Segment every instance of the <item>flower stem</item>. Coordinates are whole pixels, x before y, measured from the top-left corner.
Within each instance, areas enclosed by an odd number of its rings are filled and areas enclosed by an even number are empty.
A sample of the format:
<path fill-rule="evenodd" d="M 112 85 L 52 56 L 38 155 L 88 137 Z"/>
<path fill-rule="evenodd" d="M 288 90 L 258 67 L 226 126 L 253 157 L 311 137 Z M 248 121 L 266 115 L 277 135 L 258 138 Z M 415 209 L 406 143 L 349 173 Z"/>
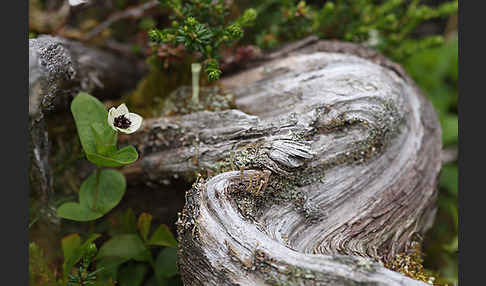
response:
<path fill-rule="evenodd" d="M 199 81 L 201 68 L 201 64 L 199 63 L 192 63 L 191 67 L 192 75 L 192 92 L 193 90 L 192 98 L 192 102 L 195 104 L 199 104 Z"/>
<path fill-rule="evenodd" d="M 96 173 L 96 182 L 94 198 L 93 205 L 93 210 L 96 211 L 96 206 L 98 195 L 100 179 L 101 167 L 99 166 L 97 166 Z"/>

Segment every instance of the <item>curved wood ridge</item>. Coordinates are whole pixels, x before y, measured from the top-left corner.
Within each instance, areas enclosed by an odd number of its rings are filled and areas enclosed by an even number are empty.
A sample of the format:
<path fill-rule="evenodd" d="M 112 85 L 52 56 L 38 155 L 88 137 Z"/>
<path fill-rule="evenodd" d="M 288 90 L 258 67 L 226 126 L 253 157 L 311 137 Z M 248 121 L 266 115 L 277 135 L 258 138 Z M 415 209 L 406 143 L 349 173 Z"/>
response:
<path fill-rule="evenodd" d="M 178 221 L 180 270 L 186 285 L 421 285 L 424 284 L 386 269 L 381 264 L 359 257 L 366 257 L 382 262 L 390 261 L 398 252 L 406 251 L 413 234 L 423 234 L 432 223 L 435 212 L 436 185 L 440 169 L 441 133 L 437 117 L 432 107 L 400 67 L 372 51 L 357 45 L 332 42 L 317 42 L 298 51 L 225 79 L 223 85 L 231 88 L 238 110 L 194 113 L 178 117 L 156 119 L 150 126 L 143 150 L 142 168 L 153 179 L 162 173 L 195 171 L 218 175 L 200 181 L 188 192 L 186 205 Z"/>

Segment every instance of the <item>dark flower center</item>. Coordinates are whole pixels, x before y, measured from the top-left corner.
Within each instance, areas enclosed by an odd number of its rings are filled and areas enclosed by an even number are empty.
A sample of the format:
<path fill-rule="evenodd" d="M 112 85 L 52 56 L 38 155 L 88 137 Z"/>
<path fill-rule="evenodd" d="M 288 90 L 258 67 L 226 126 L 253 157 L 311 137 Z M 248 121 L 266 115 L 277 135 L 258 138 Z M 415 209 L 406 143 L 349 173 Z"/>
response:
<path fill-rule="evenodd" d="M 131 123 L 131 122 L 127 117 L 126 119 L 125 115 L 120 115 L 114 119 L 114 126 L 122 129 L 126 129 L 130 127 Z"/>

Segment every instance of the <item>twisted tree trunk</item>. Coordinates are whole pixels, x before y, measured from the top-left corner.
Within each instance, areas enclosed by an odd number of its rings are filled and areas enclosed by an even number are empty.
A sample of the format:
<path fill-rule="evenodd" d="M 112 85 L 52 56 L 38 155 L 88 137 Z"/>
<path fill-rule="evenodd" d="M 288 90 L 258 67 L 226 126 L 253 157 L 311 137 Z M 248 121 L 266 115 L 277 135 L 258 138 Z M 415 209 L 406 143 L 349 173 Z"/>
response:
<path fill-rule="evenodd" d="M 176 117 L 155 119 L 146 122 L 139 147 L 142 151 L 141 170 L 152 179 L 162 178 L 162 174 L 197 172 L 209 175 L 207 180 L 200 179 L 186 195 L 186 204 L 178 222 L 180 272 L 186 285 L 421 285 L 425 284 L 382 267 L 381 262 L 390 262 L 396 254 L 408 250 L 413 234 L 423 234 L 431 226 L 435 212 L 436 183 L 441 164 L 441 130 L 433 108 L 399 66 L 372 51 L 357 45 L 321 41 L 289 53 L 283 53 L 268 62 L 224 80 L 222 85 L 231 89 L 237 109 L 214 112 L 204 111 Z"/>

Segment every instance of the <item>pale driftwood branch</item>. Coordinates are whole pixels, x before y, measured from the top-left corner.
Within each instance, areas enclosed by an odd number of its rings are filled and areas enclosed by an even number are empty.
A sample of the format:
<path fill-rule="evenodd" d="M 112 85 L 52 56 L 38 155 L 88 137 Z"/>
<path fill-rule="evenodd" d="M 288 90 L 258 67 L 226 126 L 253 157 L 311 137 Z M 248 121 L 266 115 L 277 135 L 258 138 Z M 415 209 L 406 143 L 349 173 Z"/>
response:
<path fill-rule="evenodd" d="M 163 179 L 164 175 L 200 173 L 211 178 L 206 181 L 200 181 L 188 192 L 186 204 L 178 222 L 180 271 L 185 285 L 424 285 L 364 258 L 388 263 L 398 253 L 407 251 L 413 234 L 424 234 L 434 219 L 437 177 L 441 166 L 441 131 L 435 112 L 400 66 L 389 61 L 374 51 L 352 44 L 320 41 L 223 80 L 222 85 L 230 89 L 238 109 L 215 112 L 204 111 L 181 116 L 147 120 L 136 142 L 143 155 L 137 169 L 152 180 Z"/>
<path fill-rule="evenodd" d="M 131 8 L 127 9 L 123 11 L 114 13 L 107 19 L 90 31 L 84 36 L 84 40 L 87 41 L 91 39 L 101 33 L 105 29 L 112 25 L 114 23 L 120 20 L 128 18 L 138 18 L 144 15 L 146 11 L 155 7 L 160 4 L 160 0 L 153 0 Z"/>

